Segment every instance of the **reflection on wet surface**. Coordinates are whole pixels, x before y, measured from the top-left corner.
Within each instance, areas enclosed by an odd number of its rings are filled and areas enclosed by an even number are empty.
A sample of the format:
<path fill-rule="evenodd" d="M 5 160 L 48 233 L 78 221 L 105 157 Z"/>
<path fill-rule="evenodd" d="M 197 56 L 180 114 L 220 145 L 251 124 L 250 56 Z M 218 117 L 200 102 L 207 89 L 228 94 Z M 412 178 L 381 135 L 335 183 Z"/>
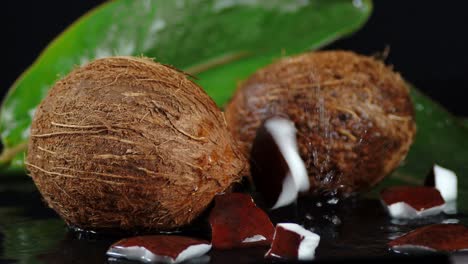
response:
<path fill-rule="evenodd" d="M 21 177 L 18 179 L 4 178 L 0 184 L 0 263 L 22 263 L 26 264 L 45 263 L 132 263 L 119 260 L 108 260 L 105 254 L 108 247 L 120 237 L 115 236 L 87 233 L 78 233 L 68 230 L 63 221 L 51 210 L 47 208 L 29 178 Z M 440 215 L 420 220 L 391 220 L 387 215 L 379 200 L 373 199 L 352 199 L 328 202 L 331 199 L 318 200 L 307 198 L 299 201 L 296 205 L 280 209 L 270 214 L 272 222 L 296 222 L 321 235 L 321 242 L 316 252 L 317 260 L 347 258 L 396 257 L 395 253 L 390 252 L 386 245 L 388 241 L 418 227 L 435 223 L 458 223 L 468 224 L 468 217 L 462 214 L 446 216 Z M 215 249 L 209 253 L 209 263 L 243 263 L 262 262 L 267 247 L 230 250 L 221 251 Z M 187 231 L 186 234 L 206 238 L 209 227 L 201 220 L 198 226 Z"/>

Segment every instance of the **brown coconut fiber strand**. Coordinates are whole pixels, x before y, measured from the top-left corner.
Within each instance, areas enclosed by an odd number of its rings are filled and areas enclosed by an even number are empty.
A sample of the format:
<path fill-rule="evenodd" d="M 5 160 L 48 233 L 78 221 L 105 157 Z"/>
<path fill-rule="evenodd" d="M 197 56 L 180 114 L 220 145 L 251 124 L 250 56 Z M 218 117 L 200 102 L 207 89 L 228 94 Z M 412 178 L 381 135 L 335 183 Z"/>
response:
<path fill-rule="evenodd" d="M 400 164 L 405 157 L 412 142 L 416 130 L 413 107 L 409 94 L 409 89 L 400 75 L 379 61 L 372 58 L 345 51 L 321 51 L 282 59 L 258 71 L 240 86 L 226 109 L 226 118 L 232 134 L 240 144 L 242 152 L 248 157 L 257 128 L 269 117 L 279 115 L 288 117 L 296 124 L 298 141 L 301 157 L 306 163 L 311 183 L 311 192 L 338 191 L 347 194 L 368 189 L 380 181 Z"/>
<path fill-rule="evenodd" d="M 132 232 L 169 230 L 189 224 L 206 208 L 216 194 L 224 191 L 241 178 L 246 162 L 231 139 L 222 113 L 208 95 L 182 72 L 144 58 L 122 57 L 113 57 L 96 60 L 71 72 L 68 76 L 57 82 L 37 109 L 32 125 L 26 165 L 38 188 L 49 206 L 59 213 L 68 224 L 84 229 L 103 230 L 120 230 Z"/>

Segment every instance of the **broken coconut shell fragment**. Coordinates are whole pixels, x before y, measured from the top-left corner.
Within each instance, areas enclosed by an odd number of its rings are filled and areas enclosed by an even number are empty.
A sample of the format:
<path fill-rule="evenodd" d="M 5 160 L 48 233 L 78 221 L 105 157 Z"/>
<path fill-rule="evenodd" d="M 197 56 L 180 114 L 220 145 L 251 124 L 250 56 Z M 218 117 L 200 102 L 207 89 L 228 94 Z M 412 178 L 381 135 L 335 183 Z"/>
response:
<path fill-rule="evenodd" d="M 226 108 L 226 119 L 232 135 L 239 143 L 244 154 L 249 158 L 258 128 L 270 117 L 279 115 L 286 116 L 296 125 L 299 154 L 306 165 L 311 186 L 309 192 L 318 194 L 335 190 L 344 195 L 370 189 L 396 168 L 405 157 L 413 140 L 416 129 L 413 106 L 409 93 L 409 88 L 401 76 L 382 62 L 372 58 L 345 51 L 319 51 L 282 59 L 256 72 L 241 85 Z"/>
<path fill-rule="evenodd" d="M 435 188 L 422 186 L 397 186 L 384 189 L 381 193 L 381 199 L 388 211 L 391 217 L 396 218 L 408 219 L 424 217 L 441 213 L 444 209 L 445 203 L 439 191 Z"/>
<path fill-rule="evenodd" d="M 156 235 L 151 236 L 140 236 L 123 239 L 117 242 L 110 247 L 107 252 L 108 256 L 116 258 L 122 258 L 139 261 L 147 263 L 178 263 L 203 256 L 211 249 L 210 243 L 206 241 L 182 236 Z"/>
<path fill-rule="evenodd" d="M 270 249 L 265 256 L 267 258 L 275 258 L 291 260 L 299 260 L 303 261 L 312 260 L 315 258 L 315 251 L 320 241 L 320 236 L 308 230 L 297 224 L 291 223 L 280 223 L 276 225 L 273 241 Z"/>
<path fill-rule="evenodd" d="M 274 227 L 267 214 L 255 205 L 250 195 L 241 193 L 230 193 L 216 196 L 214 208 L 210 212 L 209 220 L 212 231 L 212 244 L 214 248 L 221 249 L 227 249 L 247 247 L 258 246 L 269 246 L 273 238 L 274 231 Z"/>
<path fill-rule="evenodd" d="M 459 224 L 435 224 L 416 229 L 400 237 L 395 239 L 388 243 L 388 245 L 394 252 L 408 253 L 420 251 L 422 250 L 451 252 L 458 251 L 464 251 L 468 250 L 468 229 L 466 226 Z"/>
<path fill-rule="evenodd" d="M 274 117 L 265 121 L 263 125 L 259 128 L 253 143 L 250 157 L 251 163 L 251 175 L 257 191 L 261 194 L 267 206 L 273 209 L 289 205 L 297 199 L 299 192 L 307 192 L 310 186 L 309 181 L 304 163 L 299 155 L 296 139 L 296 130 L 292 121 L 281 117 Z"/>
<path fill-rule="evenodd" d="M 110 57 L 96 60 L 73 71 L 53 86 L 38 107 L 33 118 L 26 165 L 35 183 L 48 205 L 52 208 L 70 225 L 83 229 L 104 231 L 111 230 L 130 232 L 165 231 L 188 225 L 207 208 L 216 194 L 224 191 L 241 178 L 246 162 L 230 136 L 222 113 L 211 98 L 182 72 L 146 58 L 124 57 Z"/>

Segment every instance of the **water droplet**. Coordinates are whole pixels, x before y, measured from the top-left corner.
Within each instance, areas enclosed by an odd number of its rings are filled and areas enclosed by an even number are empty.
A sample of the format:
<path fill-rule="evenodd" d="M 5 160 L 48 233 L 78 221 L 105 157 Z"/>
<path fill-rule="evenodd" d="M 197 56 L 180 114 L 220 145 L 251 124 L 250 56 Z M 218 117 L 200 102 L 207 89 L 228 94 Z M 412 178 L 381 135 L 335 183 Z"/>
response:
<path fill-rule="evenodd" d="M 321 202 L 317 202 L 316 205 L 318 207 L 322 207 L 322 203 Z"/>
<path fill-rule="evenodd" d="M 149 29 L 149 37 L 145 40 L 143 44 L 143 48 L 144 50 L 148 50 L 155 45 L 155 43 L 158 39 L 158 33 L 166 28 L 166 21 L 160 18 L 158 18 L 153 21 Z"/>
<path fill-rule="evenodd" d="M 184 8 L 185 4 L 185 0 L 176 0 L 175 3 L 176 3 L 176 7 L 179 9 L 180 9 Z"/>
<path fill-rule="evenodd" d="M 410 221 L 406 219 L 402 219 L 394 218 L 392 220 L 391 218 L 391 223 L 395 225 L 407 225 L 409 222 Z"/>
<path fill-rule="evenodd" d="M 334 197 L 330 199 L 326 202 L 329 204 L 334 205 L 338 203 L 339 201 L 340 200 L 336 197 Z"/>
<path fill-rule="evenodd" d="M 117 48 L 115 52 L 116 55 L 131 55 L 135 50 L 135 43 L 132 42 L 127 40 L 128 41 L 119 41 Z"/>
<path fill-rule="evenodd" d="M 323 218 L 329 221 L 334 225 L 337 226 L 342 224 L 341 220 L 338 216 L 334 215 L 324 215 Z"/>
<path fill-rule="evenodd" d="M 30 125 L 27 129 L 23 130 L 22 134 L 21 132 L 21 137 L 23 140 L 27 140 L 29 138 L 30 134 Z"/>
<path fill-rule="evenodd" d="M 323 180 L 323 183 L 329 183 L 333 181 L 334 180 L 335 172 L 332 170 L 328 172 L 325 176 Z"/>
<path fill-rule="evenodd" d="M 91 60 L 87 57 L 84 56 L 79 59 L 80 60 L 79 65 L 83 65 L 88 63 L 88 62 Z"/>
<path fill-rule="evenodd" d="M 446 219 L 444 220 L 440 223 L 447 224 L 457 224 L 461 221 L 458 219 Z"/>
<path fill-rule="evenodd" d="M 395 233 L 391 233 L 388 235 L 388 239 L 393 240 L 399 237 L 400 237 L 406 233 L 402 232 L 393 232 Z"/>
<path fill-rule="evenodd" d="M 340 218 L 336 216 L 335 215 L 332 219 L 332 222 L 335 226 L 340 225 L 342 224 L 340 223 L 342 223 Z"/>
<path fill-rule="evenodd" d="M 355 7 L 360 9 L 364 7 L 362 0 L 353 0 L 353 2 L 352 2 Z"/>
<path fill-rule="evenodd" d="M 416 104 L 415 107 L 416 110 L 419 111 L 423 111 L 424 110 L 424 106 L 421 104 Z"/>
<path fill-rule="evenodd" d="M 23 166 L 23 161 L 21 159 L 17 159 L 13 161 L 13 164 L 19 167 L 22 166 Z"/>
<path fill-rule="evenodd" d="M 398 232 L 400 231 L 400 227 L 396 226 L 389 226 L 388 225 L 387 230 L 393 232 Z"/>
<path fill-rule="evenodd" d="M 112 56 L 112 52 L 110 50 L 103 48 L 97 48 L 95 52 L 95 57 L 96 59 Z"/>

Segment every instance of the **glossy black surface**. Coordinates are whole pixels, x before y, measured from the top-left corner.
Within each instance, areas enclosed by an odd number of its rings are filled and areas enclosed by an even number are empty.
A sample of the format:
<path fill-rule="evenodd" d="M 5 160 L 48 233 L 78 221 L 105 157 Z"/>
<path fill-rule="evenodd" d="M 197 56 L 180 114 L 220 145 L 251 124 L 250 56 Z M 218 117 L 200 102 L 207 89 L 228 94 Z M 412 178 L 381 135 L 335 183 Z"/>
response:
<path fill-rule="evenodd" d="M 286 207 L 270 213 L 273 222 L 297 222 L 321 235 L 321 241 L 316 253 L 318 263 L 371 263 L 378 259 L 379 263 L 409 263 L 416 258 L 422 260 L 428 256 L 414 256 L 410 257 L 398 255 L 388 250 L 386 243 L 391 239 L 422 225 L 444 222 L 460 222 L 468 225 L 468 218 L 461 214 L 448 216 L 442 215 L 418 221 L 398 221 L 390 219 L 377 199 L 358 198 L 341 201 L 333 198 L 318 200 L 309 198 L 300 200 L 296 206 Z M 30 264 L 41 263 L 132 263 L 124 261 L 107 260 L 105 253 L 110 244 L 119 239 L 119 235 L 109 235 L 81 232 L 74 232 L 68 229 L 62 220 L 51 210 L 46 207 L 30 179 L 23 176 L 15 177 L 8 176 L 0 183 L 0 263 L 26 263 Z M 209 253 L 209 263 L 254 263 L 265 262 L 263 256 L 268 248 L 252 248 L 222 251 L 214 250 Z M 198 226 L 187 231 L 187 235 L 207 237 L 209 230 L 202 220 Z M 445 255 L 431 255 L 430 259 L 439 263 L 450 263 Z"/>

